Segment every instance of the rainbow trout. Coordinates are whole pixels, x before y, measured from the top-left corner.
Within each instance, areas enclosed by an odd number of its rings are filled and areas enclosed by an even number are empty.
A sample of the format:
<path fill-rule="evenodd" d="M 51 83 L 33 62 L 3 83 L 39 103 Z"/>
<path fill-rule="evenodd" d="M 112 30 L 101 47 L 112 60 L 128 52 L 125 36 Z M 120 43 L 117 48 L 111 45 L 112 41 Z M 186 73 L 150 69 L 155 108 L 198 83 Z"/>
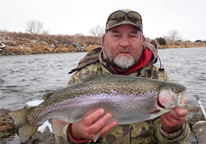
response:
<path fill-rule="evenodd" d="M 21 142 L 25 142 L 37 131 L 38 127 L 42 124 L 47 120 L 57 118 L 65 122 L 60 126 L 54 126 L 53 131 L 57 131 L 61 128 L 67 123 L 73 123 L 82 120 L 86 114 L 88 114 L 99 108 L 104 108 L 106 112 L 111 112 L 113 116 L 112 120 L 117 120 L 119 125 L 135 123 L 155 118 L 169 111 L 173 108 L 177 106 L 181 107 L 185 107 L 184 100 L 184 94 L 186 89 L 184 86 L 170 82 L 163 81 L 144 78 L 138 77 L 127 76 L 111 75 L 99 75 L 97 76 L 91 77 L 82 82 L 69 86 L 44 97 L 45 99 L 42 103 L 35 107 L 25 108 L 11 112 L 10 111 L 10 115 L 15 122 L 18 127 L 18 131 L 21 141 Z"/>

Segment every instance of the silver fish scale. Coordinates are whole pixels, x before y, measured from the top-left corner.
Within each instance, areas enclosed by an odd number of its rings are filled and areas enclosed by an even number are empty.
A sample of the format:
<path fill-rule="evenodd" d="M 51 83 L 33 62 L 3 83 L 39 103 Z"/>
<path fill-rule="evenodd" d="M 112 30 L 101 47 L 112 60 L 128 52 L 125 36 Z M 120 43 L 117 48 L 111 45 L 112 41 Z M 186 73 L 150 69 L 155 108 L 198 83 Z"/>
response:
<path fill-rule="evenodd" d="M 27 117 L 32 124 L 39 123 L 51 118 L 57 117 L 64 120 L 68 122 L 73 122 L 81 120 L 86 114 L 90 113 L 96 109 L 102 107 L 107 111 L 112 113 L 114 119 L 118 119 L 119 123 L 122 124 L 131 123 L 141 121 L 149 118 L 154 107 L 155 103 L 155 99 L 158 93 L 161 88 L 167 86 L 172 88 L 179 88 L 180 93 L 185 90 L 185 87 L 168 82 L 137 77 L 127 76 L 101 75 L 96 77 L 92 77 L 82 82 L 72 85 L 61 90 L 56 92 L 28 114 Z"/>

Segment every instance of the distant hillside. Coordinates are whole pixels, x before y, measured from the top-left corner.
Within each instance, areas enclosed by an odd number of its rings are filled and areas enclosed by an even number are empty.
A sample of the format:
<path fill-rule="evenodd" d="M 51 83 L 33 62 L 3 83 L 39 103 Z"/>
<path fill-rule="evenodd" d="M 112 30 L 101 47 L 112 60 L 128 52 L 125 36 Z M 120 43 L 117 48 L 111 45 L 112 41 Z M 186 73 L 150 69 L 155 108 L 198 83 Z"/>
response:
<path fill-rule="evenodd" d="M 195 42 L 185 41 L 177 40 L 179 41 L 165 40 L 167 41 L 166 45 L 158 45 L 159 50 L 160 49 L 171 48 L 185 48 L 200 47 L 206 47 L 206 43 L 204 42 Z"/>
<path fill-rule="evenodd" d="M 0 31 L 0 55 L 16 55 L 33 54 L 54 53 L 62 53 L 75 52 L 90 51 L 95 48 L 101 46 L 101 37 L 86 36 L 80 35 L 75 35 L 71 36 L 67 35 L 45 35 L 41 34 L 37 35 L 25 33 L 18 33 L 14 32 Z M 200 43 L 191 42 L 173 41 L 167 41 L 166 45 L 158 45 L 159 49 L 164 48 L 195 47 L 206 47 L 205 43 L 198 42 Z M 147 39 L 148 42 L 151 39 Z"/>
<path fill-rule="evenodd" d="M 85 51 L 89 51 L 101 45 L 101 38 L 97 37 L 88 36 L 76 35 L 71 36 L 67 35 L 47 35 L 39 34 L 37 35 L 25 33 L 8 32 L 4 32 L 0 31 L 0 49 L 1 47 L 0 55 L 14 55 L 29 54 L 33 54 L 54 53 L 65 53 L 72 52 Z"/>

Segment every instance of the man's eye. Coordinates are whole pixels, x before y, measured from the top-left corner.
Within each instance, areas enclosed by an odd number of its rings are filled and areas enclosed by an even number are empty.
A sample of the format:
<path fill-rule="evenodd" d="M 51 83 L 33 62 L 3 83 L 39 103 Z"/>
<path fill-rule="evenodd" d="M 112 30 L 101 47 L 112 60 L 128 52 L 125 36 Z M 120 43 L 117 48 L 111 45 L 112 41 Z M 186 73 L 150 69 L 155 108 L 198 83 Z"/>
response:
<path fill-rule="evenodd" d="M 131 38 L 136 38 L 136 36 L 134 35 L 130 35 Z"/>
<path fill-rule="evenodd" d="M 114 35 L 114 37 L 120 37 L 120 35 Z"/>

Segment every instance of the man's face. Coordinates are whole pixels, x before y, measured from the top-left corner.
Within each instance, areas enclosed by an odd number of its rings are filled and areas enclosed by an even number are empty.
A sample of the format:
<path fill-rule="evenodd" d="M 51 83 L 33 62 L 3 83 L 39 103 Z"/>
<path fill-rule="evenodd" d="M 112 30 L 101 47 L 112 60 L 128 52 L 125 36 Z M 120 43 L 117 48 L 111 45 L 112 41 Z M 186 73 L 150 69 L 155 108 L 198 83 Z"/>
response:
<path fill-rule="evenodd" d="M 129 69 L 130 68 L 139 62 L 143 49 L 143 44 L 142 35 L 140 31 L 135 27 L 131 25 L 120 25 L 109 30 L 104 36 L 104 46 L 103 50 L 104 50 L 110 62 L 118 71 L 122 72 Z"/>

